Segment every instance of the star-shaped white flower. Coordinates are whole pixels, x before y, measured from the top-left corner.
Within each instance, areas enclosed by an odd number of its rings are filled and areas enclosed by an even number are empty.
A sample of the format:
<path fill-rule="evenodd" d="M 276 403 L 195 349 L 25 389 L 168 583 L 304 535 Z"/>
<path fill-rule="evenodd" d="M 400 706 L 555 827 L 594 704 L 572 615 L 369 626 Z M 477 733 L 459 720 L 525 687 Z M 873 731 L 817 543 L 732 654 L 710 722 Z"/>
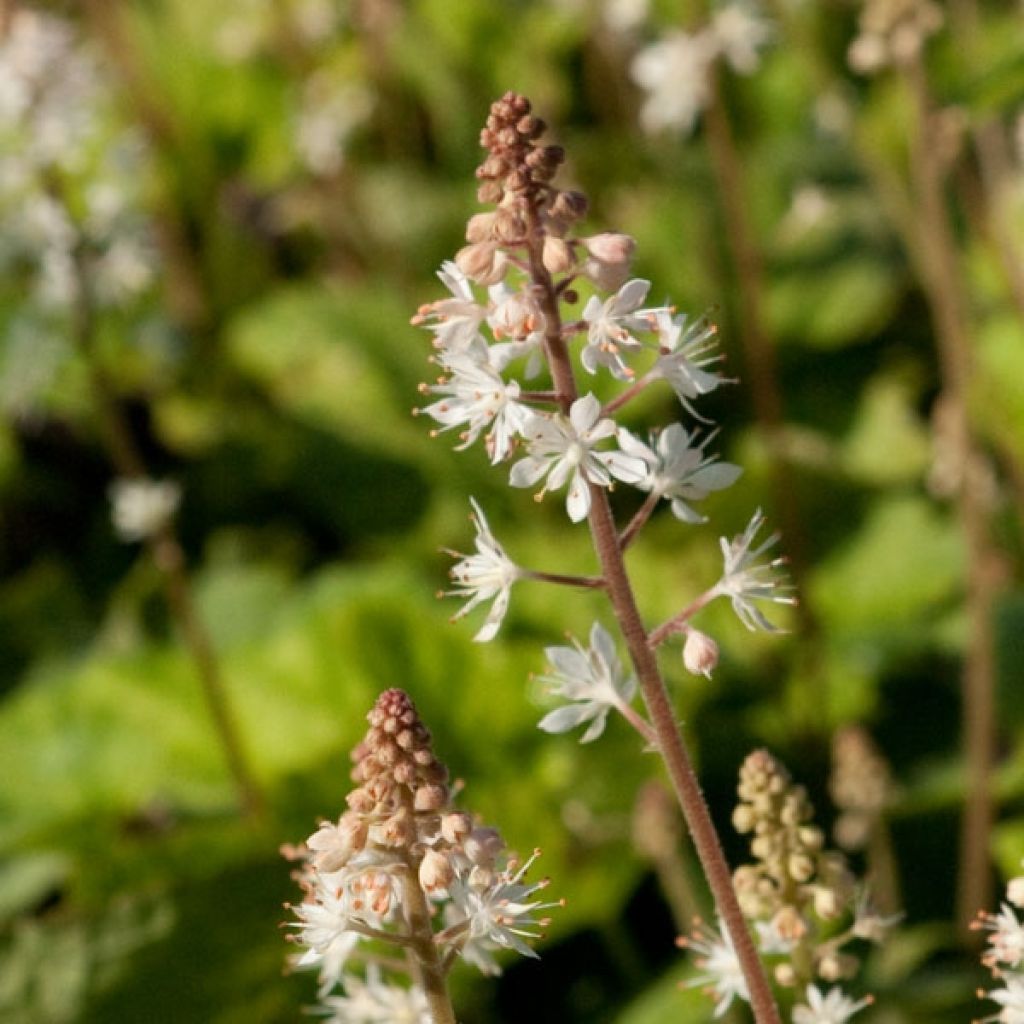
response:
<path fill-rule="evenodd" d="M 780 557 L 765 563 L 757 563 L 760 556 L 780 539 L 778 534 L 772 534 L 756 548 L 752 549 L 753 541 L 765 520 L 759 508 L 743 533 L 730 542 L 725 538 L 720 539 L 724 563 L 723 575 L 714 588 L 717 594 L 729 597 L 733 608 L 743 624 L 752 631 L 759 628 L 769 632 L 777 632 L 777 628 L 767 620 L 753 602 L 763 600 L 784 604 L 795 604 L 796 600 L 785 588 L 778 590 L 783 581 L 777 573 L 786 560 Z"/>
<path fill-rule="evenodd" d="M 530 453 L 511 468 L 510 483 L 516 487 L 528 487 L 547 477 L 538 499 L 549 490 L 558 490 L 568 482 L 566 509 L 571 520 L 578 523 L 588 515 L 591 500 L 588 483 L 609 488 L 613 477 L 633 484 L 643 478 L 645 468 L 642 461 L 620 451 L 594 451 L 595 444 L 615 435 L 616 427 L 613 419 L 600 417 L 601 404 L 591 393 L 573 402 L 568 416 L 532 414 L 521 433 Z"/>
<path fill-rule="evenodd" d="M 834 987 L 824 996 L 816 986 L 810 985 L 806 991 L 806 1005 L 799 1005 L 794 1008 L 792 1018 L 793 1024 L 845 1024 L 855 1014 L 873 1001 L 870 997 L 855 1001 L 846 996 L 839 987 Z"/>
<path fill-rule="evenodd" d="M 998 914 L 980 914 L 977 926 L 992 933 L 988 938 L 989 947 L 983 958 L 983 962 L 990 967 L 1002 966 L 1014 968 L 1019 968 L 1024 960 L 1024 925 L 1018 918 L 1012 907 L 1003 903 Z"/>
<path fill-rule="evenodd" d="M 1024 1024 L 1024 977 L 1018 974 L 1008 973 L 1001 976 L 1002 987 L 987 992 L 984 997 L 998 1003 L 1002 1008 L 997 1014 L 983 1018 L 977 1024 Z"/>
<path fill-rule="evenodd" d="M 646 468 L 645 476 L 635 486 L 670 500 L 673 514 L 682 521 L 690 523 L 706 522 L 706 518 L 695 511 L 688 503 L 706 498 L 709 493 L 727 488 L 742 474 L 741 466 L 718 461 L 717 456 L 705 454 L 705 448 L 712 435 L 697 445 L 695 434 L 688 434 L 681 424 L 674 423 L 652 437 L 652 445 L 647 445 L 623 427 L 618 430 L 618 442 L 623 451 L 642 460 Z"/>
<path fill-rule="evenodd" d="M 437 275 L 451 294 L 450 298 L 442 299 L 422 306 L 412 320 L 413 324 L 425 326 L 434 333 L 434 346 L 445 352 L 456 352 L 468 348 L 480 337 L 479 329 L 487 314 L 485 307 L 477 302 L 470 281 L 460 268 L 452 261 L 445 261 Z"/>
<path fill-rule="evenodd" d="M 486 446 L 493 465 L 501 461 L 511 452 L 515 436 L 521 432 L 531 414 L 530 410 L 518 401 L 521 390 L 517 381 L 505 382 L 500 373 L 489 364 L 486 346 L 479 340 L 467 349 L 446 354 L 441 363 L 450 375 L 443 382 L 424 388 L 427 392 L 445 396 L 421 410 L 442 425 L 442 431 L 465 425 L 457 450 L 466 449 L 487 427 Z"/>
<path fill-rule="evenodd" d="M 431 1024 L 432 1018 L 424 992 L 417 986 L 405 987 L 384 982 L 378 965 L 371 963 L 367 966 L 365 979 L 354 975 L 345 975 L 343 979 L 344 995 L 327 997 L 323 1000 L 324 1006 L 331 1014 L 326 1020 L 326 1024 Z"/>
<path fill-rule="evenodd" d="M 636 679 L 624 673 L 611 636 L 598 622 L 591 628 L 589 648 L 585 648 L 573 639 L 573 647 L 559 646 L 546 648 L 545 653 L 553 669 L 553 673 L 539 677 L 541 681 L 551 686 L 551 693 L 572 702 L 548 713 L 539 723 L 539 728 L 550 733 L 566 732 L 586 722 L 591 722 L 581 739 L 582 744 L 598 739 L 604 730 L 609 712 L 613 709 L 627 708 L 635 695 L 637 686 Z"/>
<path fill-rule="evenodd" d="M 772 38 L 772 25 L 761 17 L 746 3 L 734 2 L 717 10 L 712 17 L 711 30 L 719 52 L 737 73 L 749 75 L 756 71 L 760 61 L 760 49 Z"/>
<path fill-rule="evenodd" d="M 525 576 L 525 572 L 508 558 L 501 544 L 496 540 L 478 503 L 471 498 L 472 511 L 471 518 L 476 531 L 475 543 L 476 553 L 471 555 L 449 552 L 460 559 L 450 570 L 450 575 L 457 585 L 457 589 L 447 592 L 446 596 L 469 597 L 468 601 L 453 617 L 452 622 L 460 619 L 480 603 L 491 601 L 491 607 L 483 625 L 473 638 L 476 642 L 488 642 L 495 636 L 508 609 L 511 588 L 514 583 Z"/>
<path fill-rule="evenodd" d="M 654 327 L 654 310 L 640 310 L 650 288 L 650 281 L 634 279 L 627 282 L 612 296 L 603 302 L 598 296 L 592 296 L 584 308 L 581 319 L 588 324 L 588 340 L 581 353 L 581 363 L 588 372 L 594 373 L 603 365 L 618 379 L 627 379 L 634 375 L 623 359 L 623 350 L 639 349 L 643 345 L 631 332 L 640 330 L 649 331 Z"/>
<path fill-rule="evenodd" d="M 684 408 L 698 419 L 704 419 L 694 410 L 691 401 L 714 390 L 725 380 L 719 373 L 704 368 L 720 361 L 722 357 L 715 352 L 717 327 L 705 318 L 690 320 L 684 315 L 674 316 L 668 311 L 655 311 L 655 319 L 660 354 L 651 372 L 665 380 L 672 387 Z"/>
<path fill-rule="evenodd" d="M 718 1018 L 725 1014 L 735 997 L 748 1003 L 750 999 L 749 990 L 732 941 L 724 923 L 719 921 L 720 933 L 701 923 L 693 934 L 682 941 L 687 948 L 699 954 L 695 962 L 701 973 L 686 983 L 687 987 L 700 987 L 706 989 L 715 1001 L 714 1018 Z"/>

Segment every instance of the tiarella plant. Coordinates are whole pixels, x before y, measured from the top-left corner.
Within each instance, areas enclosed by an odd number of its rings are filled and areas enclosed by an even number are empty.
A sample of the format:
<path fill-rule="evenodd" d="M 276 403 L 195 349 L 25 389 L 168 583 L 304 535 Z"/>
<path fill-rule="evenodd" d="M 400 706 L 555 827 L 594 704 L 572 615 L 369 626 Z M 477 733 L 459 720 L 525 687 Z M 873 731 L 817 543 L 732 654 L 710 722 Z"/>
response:
<path fill-rule="evenodd" d="M 602 622 L 593 624 L 587 644 L 548 648 L 551 690 L 567 702 L 539 723 L 550 733 L 585 725 L 584 742 L 598 738 L 611 711 L 619 712 L 663 758 L 736 957 L 736 992 L 749 999 L 759 1024 L 780 1018 L 733 889 L 731 877 L 658 666 L 658 648 L 681 636 L 684 663 L 691 672 L 710 674 L 719 656 L 714 639 L 694 627 L 693 619 L 709 602 L 726 597 L 747 629 L 774 630 L 761 604 L 794 602 L 778 572 L 781 560 L 768 554 L 777 537 L 759 538 L 764 519 L 758 510 L 741 536 L 721 541 L 723 564 L 721 578 L 665 623 L 652 627 L 643 620 L 623 556 L 662 499 L 683 524 L 705 521 L 695 505 L 735 481 L 741 471 L 708 451 L 711 436 L 674 423 L 641 439 L 615 420 L 616 413 L 648 388 L 663 386 L 677 395 L 683 412 L 707 424 L 692 405 L 722 384 L 713 325 L 648 302 L 651 282 L 630 276 L 634 239 L 619 233 L 578 234 L 588 204 L 583 194 L 552 184 L 565 153 L 539 141 L 545 129 L 524 97 L 510 92 L 493 105 L 480 141 L 488 154 L 477 171 L 479 200 L 491 208 L 469 219 L 466 245 L 439 273 L 451 296 L 422 306 L 413 321 L 430 330 L 441 377 L 421 390 L 434 399 L 420 411 L 440 423 L 439 432 L 457 430 L 460 449 L 481 441 L 493 465 L 509 463 L 510 486 L 533 489 L 536 500 L 562 491 L 568 520 L 588 523 L 602 575 L 586 577 L 521 568 L 506 553 L 476 502 L 472 501 L 477 553 L 459 558 L 452 572 L 456 595 L 469 599 L 456 618 L 489 601 L 490 610 L 475 639 L 486 642 L 497 634 L 515 584 L 527 579 L 604 589 L 628 653 L 631 672 L 620 663 L 613 634 Z M 647 495 L 629 523 L 617 524 L 607 495 L 620 482 Z M 607 377 L 621 390 L 604 403 L 583 380 Z M 583 286 L 592 292 L 580 314 L 572 313 Z M 646 715 L 633 705 L 641 693 Z"/>
<path fill-rule="evenodd" d="M 494 953 L 507 948 L 526 956 L 536 956 L 527 940 L 537 938 L 548 921 L 539 915 L 558 904 L 536 898 L 548 881 L 527 882 L 525 877 L 540 851 L 521 861 L 508 851 L 497 829 L 481 826 L 453 805 L 446 767 L 434 756 L 430 735 L 407 694 L 394 688 L 383 693 L 367 717 L 371 727 L 352 753 L 355 787 L 346 798 L 348 808 L 336 822 L 325 822 L 298 848 L 283 851 L 302 863 L 296 875 L 306 897 L 295 907 L 294 940 L 303 948 L 294 965 L 318 970 L 321 1011 L 336 1024 L 395 1022 L 406 1024 L 454 1024 L 455 1019 L 445 979 L 460 956 L 486 974 L 500 973 Z"/>

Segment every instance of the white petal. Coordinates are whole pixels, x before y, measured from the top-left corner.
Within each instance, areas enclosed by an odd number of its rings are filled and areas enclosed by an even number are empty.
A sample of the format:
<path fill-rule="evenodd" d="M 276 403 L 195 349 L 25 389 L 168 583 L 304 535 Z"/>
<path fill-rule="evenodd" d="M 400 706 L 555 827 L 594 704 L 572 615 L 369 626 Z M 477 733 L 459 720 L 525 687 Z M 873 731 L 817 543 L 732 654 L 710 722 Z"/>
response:
<path fill-rule="evenodd" d="M 572 425 L 578 435 L 583 434 L 592 427 L 600 415 L 601 403 L 591 392 L 574 402 L 570 409 L 569 418 Z"/>
<path fill-rule="evenodd" d="M 566 501 L 566 508 L 571 521 L 579 522 L 586 518 L 589 512 L 591 500 L 589 486 L 578 471 L 571 481 Z"/>
<path fill-rule="evenodd" d="M 569 731 L 591 717 L 592 706 L 588 704 L 580 704 L 576 703 L 563 706 L 552 711 L 545 715 L 538 724 L 538 728 L 549 733 L 559 733 Z"/>
<path fill-rule="evenodd" d="M 548 461 L 532 456 L 527 456 L 513 465 L 510 472 L 510 485 L 514 487 L 529 487 L 535 485 L 544 475 L 549 467 Z"/>

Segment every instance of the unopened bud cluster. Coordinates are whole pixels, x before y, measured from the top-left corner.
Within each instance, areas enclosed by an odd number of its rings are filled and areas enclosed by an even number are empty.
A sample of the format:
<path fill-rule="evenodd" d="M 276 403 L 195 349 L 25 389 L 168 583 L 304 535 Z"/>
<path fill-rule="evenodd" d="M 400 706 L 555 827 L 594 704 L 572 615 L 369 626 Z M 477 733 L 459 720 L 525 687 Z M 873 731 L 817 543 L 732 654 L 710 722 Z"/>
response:
<path fill-rule="evenodd" d="M 849 726 L 837 732 L 833 742 L 833 770 L 830 782 L 830 791 L 833 802 L 840 812 L 834 826 L 835 841 L 843 848 L 852 851 L 861 849 L 867 844 L 872 833 L 893 798 L 893 785 L 889 765 L 865 730 L 857 726 Z"/>
<path fill-rule="evenodd" d="M 879 917 L 869 905 L 840 853 L 826 849 L 824 833 L 814 822 L 814 810 L 803 787 L 794 783 L 785 767 L 766 750 L 752 752 L 741 766 L 738 793 L 740 800 L 732 819 L 737 831 L 751 836 L 750 848 L 754 861 L 735 870 L 734 884 L 743 913 L 754 925 L 763 957 L 772 965 L 775 981 L 784 987 L 804 990 L 820 981 L 831 983 L 855 976 L 860 960 L 845 947 L 854 939 L 880 941 L 890 921 Z"/>
<path fill-rule="evenodd" d="M 305 902 L 292 908 L 296 916 L 294 940 L 306 948 L 295 964 L 319 968 L 322 996 L 326 1001 L 336 987 L 364 990 L 368 981 L 343 973 L 347 962 L 359 942 L 394 943 L 405 946 L 414 941 L 459 955 L 491 974 L 499 971 L 492 952 L 510 947 L 528 956 L 536 955 L 522 939 L 539 937 L 537 911 L 551 905 L 529 900 L 547 881 L 527 885 L 521 880 L 534 858 L 521 865 L 509 854 L 498 831 L 475 823 L 471 815 L 453 808 L 446 767 L 434 755 L 430 734 L 407 695 L 396 688 L 382 694 L 368 716 L 370 729 L 352 753 L 354 788 L 345 799 L 349 807 L 336 822 L 324 822 L 292 856 L 303 861 L 297 877 L 305 893 Z M 444 931 L 423 936 L 414 931 L 428 916 L 444 923 Z M 384 985 L 378 974 L 373 984 Z"/>

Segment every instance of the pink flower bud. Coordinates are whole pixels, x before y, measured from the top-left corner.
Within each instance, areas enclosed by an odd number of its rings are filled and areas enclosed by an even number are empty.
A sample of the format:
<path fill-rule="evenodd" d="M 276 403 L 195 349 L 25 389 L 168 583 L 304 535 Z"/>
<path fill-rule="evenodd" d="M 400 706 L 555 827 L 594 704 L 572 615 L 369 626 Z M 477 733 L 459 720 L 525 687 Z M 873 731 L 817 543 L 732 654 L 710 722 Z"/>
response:
<path fill-rule="evenodd" d="M 710 679 L 712 670 L 716 667 L 719 657 L 719 647 L 712 638 L 696 629 L 691 629 L 688 633 L 683 652 L 683 660 L 685 668 L 693 674 L 702 674 Z"/>
<path fill-rule="evenodd" d="M 589 255 L 602 263 L 615 264 L 628 264 L 632 258 L 636 245 L 635 239 L 625 234 L 610 232 L 604 232 L 581 240 Z"/>
<path fill-rule="evenodd" d="M 498 830 L 491 828 L 481 827 L 474 829 L 464 841 L 463 848 L 466 855 L 474 864 L 483 865 L 490 865 L 505 846 Z"/>
<path fill-rule="evenodd" d="M 466 231 L 466 240 L 471 243 L 485 242 L 491 239 L 496 216 L 494 212 L 478 213 L 471 217 L 467 224 Z"/>
<path fill-rule="evenodd" d="M 471 816 L 463 812 L 454 812 L 441 817 L 441 834 L 445 841 L 452 844 L 460 843 L 472 830 L 473 826 Z"/>
<path fill-rule="evenodd" d="M 444 786 L 434 784 L 419 787 L 416 791 L 414 799 L 414 807 L 416 811 L 437 811 L 444 807 L 447 802 L 448 795 Z"/>
<path fill-rule="evenodd" d="M 567 272 L 574 266 L 575 260 L 571 246 L 564 240 L 547 234 L 544 241 L 542 262 L 549 273 L 558 274 Z"/>
<path fill-rule="evenodd" d="M 421 888 L 427 892 L 447 889 L 455 875 L 450 862 L 444 854 L 435 850 L 427 850 L 420 865 L 418 875 Z"/>
<path fill-rule="evenodd" d="M 468 277 L 478 284 L 487 285 L 495 284 L 503 279 L 508 265 L 508 258 L 493 242 L 477 242 L 466 246 L 459 250 L 455 257 L 456 264 Z"/>

